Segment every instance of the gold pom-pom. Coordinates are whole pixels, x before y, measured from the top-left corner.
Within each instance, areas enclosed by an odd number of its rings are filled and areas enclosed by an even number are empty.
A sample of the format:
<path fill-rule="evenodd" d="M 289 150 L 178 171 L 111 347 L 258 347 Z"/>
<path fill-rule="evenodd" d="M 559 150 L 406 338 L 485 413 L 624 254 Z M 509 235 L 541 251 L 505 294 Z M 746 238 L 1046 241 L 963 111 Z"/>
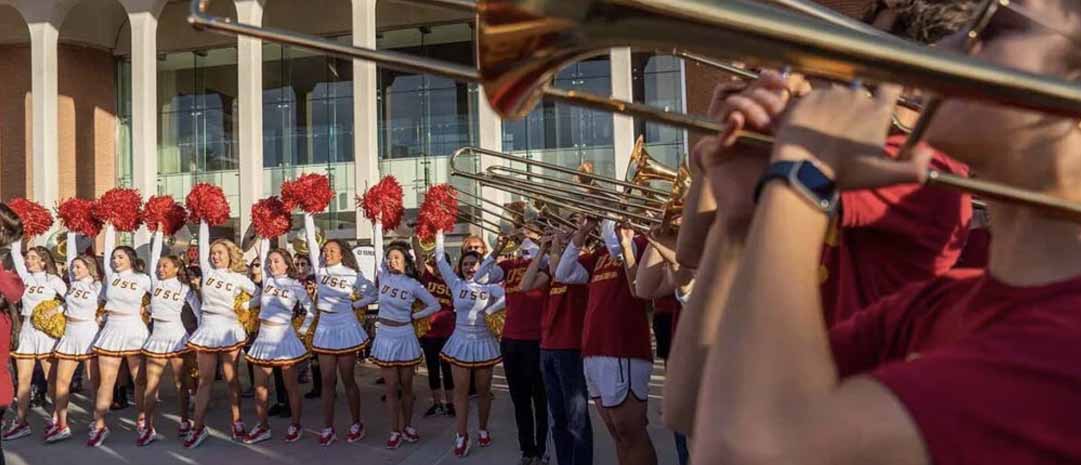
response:
<path fill-rule="evenodd" d="M 424 337 L 431 329 L 431 316 L 418 319 L 414 318 L 412 323 L 417 337 Z M 412 306 L 412 313 L 416 313 L 423 310 L 425 308 L 425 304 L 419 300 L 415 300 Z"/>
<path fill-rule="evenodd" d="M 52 338 L 57 339 L 61 338 L 65 332 L 66 322 L 66 318 L 64 314 L 58 310 L 61 306 L 61 302 L 55 299 L 51 299 L 40 303 L 33 309 L 31 317 L 31 323 L 34 328 L 46 334 Z"/>
<path fill-rule="evenodd" d="M 315 315 L 310 325 L 305 332 L 303 325 L 306 316 L 302 314 L 294 316 L 291 321 L 294 329 L 298 337 L 304 344 L 308 351 L 311 351 L 316 327 L 318 325 L 320 312 L 316 311 Z"/>
<path fill-rule="evenodd" d="M 502 336 L 506 318 L 506 312 L 504 309 L 499 311 L 485 316 L 485 321 L 490 331 L 494 334 L 496 338 L 501 338 Z"/>
<path fill-rule="evenodd" d="M 249 335 L 255 334 L 258 330 L 259 318 L 259 312 L 260 308 L 257 303 L 252 300 L 252 295 L 246 292 L 242 291 L 234 298 L 234 310 L 237 316 L 239 322 Z"/>
<path fill-rule="evenodd" d="M 96 318 L 100 320 L 104 318 L 106 315 L 107 311 L 104 305 L 100 305 L 97 310 L 96 314 Z"/>

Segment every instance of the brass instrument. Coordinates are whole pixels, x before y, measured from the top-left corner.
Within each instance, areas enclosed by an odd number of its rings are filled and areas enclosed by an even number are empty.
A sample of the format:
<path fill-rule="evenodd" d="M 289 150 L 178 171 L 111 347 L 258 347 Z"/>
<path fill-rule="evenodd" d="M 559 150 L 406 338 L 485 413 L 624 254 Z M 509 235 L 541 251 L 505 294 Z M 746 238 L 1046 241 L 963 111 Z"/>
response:
<path fill-rule="evenodd" d="M 306 255 L 309 254 L 308 245 L 304 230 L 299 230 L 294 233 L 294 237 L 289 241 L 294 251 L 294 255 L 298 254 L 302 254 Z M 315 238 L 317 243 L 321 245 L 325 243 L 326 239 L 326 232 L 321 228 L 316 227 Z M 312 264 L 313 266 L 317 266 L 317 264 Z"/>
<path fill-rule="evenodd" d="M 393 52 L 354 47 L 318 37 L 244 24 L 206 14 L 210 0 L 192 0 L 189 22 L 196 27 L 230 35 L 237 34 L 318 50 L 335 56 L 375 61 L 389 68 L 438 75 L 482 85 L 491 107 L 505 119 L 523 118 L 541 98 L 624 114 L 687 129 L 710 132 L 726 132 L 725 125 L 705 118 L 666 111 L 646 105 L 549 87 L 553 77 L 562 67 L 619 46 L 651 50 L 676 48 L 714 58 L 735 59 L 757 66 L 782 67 L 840 81 L 898 82 L 937 95 L 972 99 L 1069 116 L 1081 115 L 1081 86 L 1066 79 L 1020 71 L 959 54 L 901 41 L 841 19 L 837 14 L 805 16 L 816 11 L 803 0 L 776 0 L 802 13 L 795 13 L 749 0 L 579 0 L 479 0 L 476 4 L 477 68 Z M 987 181 L 967 179 L 932 170 L 927 181 L 967 191 L 989 199 L 1012 201 L 1081 219 L 1081 205 L 1051 196 Z M 435 4 L 459 8 L 472 7 L 463 1 L 439 0 Z M 768 141 L 769 137 L 742 131 L 741 137 Z M 913 138 L 919 138 L 919 127 L 915 128 Z"/>

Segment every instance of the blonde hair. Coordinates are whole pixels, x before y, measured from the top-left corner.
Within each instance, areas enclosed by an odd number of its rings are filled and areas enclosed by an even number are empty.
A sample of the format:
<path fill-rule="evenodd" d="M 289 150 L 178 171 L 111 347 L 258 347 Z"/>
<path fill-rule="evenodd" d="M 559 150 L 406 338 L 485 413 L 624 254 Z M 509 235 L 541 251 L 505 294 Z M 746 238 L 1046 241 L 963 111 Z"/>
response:
<path fill-rule="evenodd" d="M 97 260 L 92 256 L 84 254 L 77 257 L 72 261 L 78 261 L 84 264 L 88 271 L 88 275 L 95 281 L 101 281 L 101 273 L 99 269 Z"/>
<path fill-rule="evenodd" d="M 463 239 L 462 244 L 463 250 L 469 242 L 475 241 L 481 243 L 481 255 L 487 255 L 488 251 L 488 245 L 486 241 L 480 236 L 476 235 L 469 235 Z"/>
<path fill-rule="evenodd" d="M 239 247 L 232 240 L 221 238 L 223 239 L 217 239 L 212 242 L 210 247 L 211 252 L 215 246 L 220 245 L 226 247 L 229 257 L 229 262 L 228 269 L 233 272 L 244 274 L 247 272 L 247 264 L 243 258 L 243 253 Z"/>

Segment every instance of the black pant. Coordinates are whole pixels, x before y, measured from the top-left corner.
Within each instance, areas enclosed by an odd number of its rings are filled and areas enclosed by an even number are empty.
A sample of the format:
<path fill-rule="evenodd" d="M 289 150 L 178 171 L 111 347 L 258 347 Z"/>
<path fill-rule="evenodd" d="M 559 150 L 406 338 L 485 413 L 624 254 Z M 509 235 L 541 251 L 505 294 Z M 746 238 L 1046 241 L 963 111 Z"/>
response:
<path fill-rule="evenodd" d="M 278 404 L 287 404 L 288 402 L 286 389 L 284 381 L 283 372 L 281 367 L 274 367 L 273 372 L 276 400 Z"/>
<path fill-rule="evenodd" d="M 652 325 L 656 341 L 656 351 L 657 357 L 663 360 L 667 360 L 670 351 L 672 335 L 672 330 L 673 314 L 669 313 L 663 314 L 654 313 Z"/>
<path fill-rule="evenodd" d="M 454 390 L 454 383 L 450 364 L 440 358 L 440 353 L 449 338 L 444 338 L 424 337 L 419 340 L 424 352 L 430 387 L 433 391 L 441 389 L 448 391 Z M 452 399 L 445 399 L 449 403 Z"/>
<path fill-rule="evenodd" d="M 545 455 L 548 430 L 548 418 L 546 394 L 541 369 L 539 341 L 523 341 L 504 338 L 501 343 L 504 369 L 514 408 L 521 451 L 524 457 L 541 457 Z"/>

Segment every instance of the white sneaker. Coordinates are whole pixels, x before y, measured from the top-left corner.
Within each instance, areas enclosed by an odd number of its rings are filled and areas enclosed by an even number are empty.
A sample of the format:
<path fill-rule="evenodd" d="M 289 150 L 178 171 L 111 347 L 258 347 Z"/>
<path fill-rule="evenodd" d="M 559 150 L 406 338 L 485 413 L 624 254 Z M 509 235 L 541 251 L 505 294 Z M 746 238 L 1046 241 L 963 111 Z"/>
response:
<path fill-rule="evenodd" d="M 70 427 L 66 427 L 62 429 L 54 428 L 45 438 L 45 443 L 53 443 L 68 439 L 72 436 Z"/>
<path fill-rule="evenodd" d="M 14 421 L 2 435 L 2 440 L 6 441 L 13 440 L 28 436 L 32 433 L 29 423 L 25 423 L 19 424 Z"/>
<path fill-rule="evenodd" d="M 271 430 L 267 427 L 260 425 L 251 431 L 243 441 L 246 444 L 254 444 L 271 439 Z"/>

